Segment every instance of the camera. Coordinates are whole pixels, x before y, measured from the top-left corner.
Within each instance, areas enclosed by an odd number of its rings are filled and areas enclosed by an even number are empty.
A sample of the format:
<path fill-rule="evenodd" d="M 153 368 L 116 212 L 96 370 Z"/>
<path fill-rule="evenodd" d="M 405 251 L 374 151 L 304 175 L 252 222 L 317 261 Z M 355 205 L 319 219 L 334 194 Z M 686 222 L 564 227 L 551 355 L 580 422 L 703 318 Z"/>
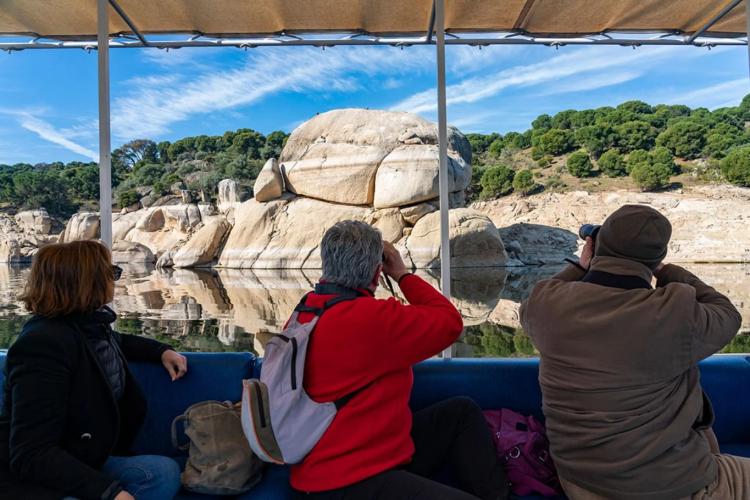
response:
<path fill-rule="evenodd" d="M 578 233 L 580 238 L 584 241 L 588 236 L 595 240 L 600 229 L 601 229 L 601 225 L 587 224 L 583 224 L 580 228 Z"/>

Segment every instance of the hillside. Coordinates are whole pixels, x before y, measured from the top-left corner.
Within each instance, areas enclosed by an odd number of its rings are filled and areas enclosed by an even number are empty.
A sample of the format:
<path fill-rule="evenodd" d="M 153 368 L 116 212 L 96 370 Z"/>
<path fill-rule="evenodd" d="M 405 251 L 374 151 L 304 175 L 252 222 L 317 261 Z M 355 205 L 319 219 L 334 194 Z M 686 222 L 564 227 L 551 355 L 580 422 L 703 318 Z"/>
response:
<path fill-rule="evenodd" d="M 471 146 L 473 173 L 467 192 L 467 201 L 496 199 L 514 192 L 532 196 L 545 192 L 633 190 L 653 191 L 727 182 L 740 186 L 750 186 L 750 99 L 750 95 L 738 106 L 710 111 L 704 108 L 692 109 L 683 105 L 650 105 L 641 101 L 628 101 L 613 107 L 563 111 L 552 116 L 544 114 L 534 120 L 529 130 L 504 134 L 466 134 Z M 122 145 L 111 153 L 116 203 L 120 208 L 158 206 L 177 196 L 203 202 L 216 201 L 219 180 L 234 179 L 246 199 L 266 159 L 278 157 L 289 135 L 279 130 L 266 135 L 244 128 L 217 136 L 187 137 L 174 142 L 139 139 Z M 65 218 L 76 212 L 94 209 L 98 202 L 98 168 L 95 162 L 0 165 L 0 206 L 10 210 L 45 207 L 52 217 Z"/>

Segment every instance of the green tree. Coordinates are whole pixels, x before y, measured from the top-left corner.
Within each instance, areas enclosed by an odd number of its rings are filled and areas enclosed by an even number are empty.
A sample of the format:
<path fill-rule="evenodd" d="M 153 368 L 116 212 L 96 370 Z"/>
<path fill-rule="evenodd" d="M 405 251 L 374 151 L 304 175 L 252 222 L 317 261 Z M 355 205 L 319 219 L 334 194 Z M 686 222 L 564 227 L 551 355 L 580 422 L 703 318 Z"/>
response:
<path fill-rule="evenodd" d="M 577 143 L 587 149 L 595 158 L 600 156 L 606 150 L 613 146 L 616 136 L 613 128 L 605 124 L 592 125 L 581 127 L 575 131 L 575 139 Z"/>
<path fill-rule="evenodd" d="M 578 111 L 570 109 L 569 110 L 565 110 L 558 113 L 552 118 L 552 128 L 563 129 L 572 129 L 575 115 L 577 115 Z"/>
<path fill-rule="evenodd" d="M 537 146 L 543 154 L 560 155 L 571 151 L 574 145 L 573 135 L 571 131 L 558 129 L 551 129 L 538 137 L 535 146 Z"/>
<path fill-rule="evenodd" d="M 506 195 L 512 192 L 515 172 L 506 166 L 501 165 L 487 168 L 484 172 L 480 181 L 482 188 L 481 197 L 485 199 L 490 199 Z"/>
<path fill-rule="evenodd" d="M 278 158 L 290 135 L 282 131 L 273 131 L 266 137 L 266 141 L 261 151 L 261 158 L 265 160 L 272 158 Z M 490 134 L 494 136 L 498 134 Z"/>
<path fill-rule="evenodd" d="M 679 173 L 679 169 L 674 161 L 674 157 L 667 147 L 659 146 L 650 151 L 651 164 L 662 165 L 666 169 L 675 174 Z"/>
<path fill-rule="evenodd" d="M 656 137 L 656 132 L 652 126 L 648 123 L 640 120 L 637 120 L 624 123 L 615 127 L 616 139 L 617 145 L 621 152 L 626 153 L 639 149 L 651 149 L 654 145 Z M 639 101 L 630 101 L 634 103 Z"/>
<path fill-rule="evenodd" d="M 489 145 L 488 150 L 489 154 L 497 159 L 501 155 L 504 148 L 505 144 L 501 137 L 496 139 Z"/>
<path fill-rule="evenodd" d="M 690 119 L 684 119 L 668 126 L 668 128 L 657 137 L 656 144 L 667 148 L 677 157 L 688 159 L 693 159 L 699 157 L 705 145 L 705 138 L 707 127 Z"/>
<path fill-rule="evenodd" d="M 515 173 L 512 185 L 515 191 L 522 193 L 523 195 L 527 195 L 534 191 L 536 186 L 532 172 L 529 170 L 522 170 Z"/>
<path fill-rule="evenodd" d="M 644 150 L 635 150 L 630 153 L 627 157 L 626 164 L 626 171 L 629 175 L 635 166 L 642 163 L 651 163 L 651 158 L 649 152 Z"/>
<path fill-rule="evenodd" d="M 598 161 L 599 169 L 606 175 L 610 177 L 619 177 L 627 174 L 626 163 L 623 157 L 619 151 L 615 149 L 609 149 L 602 154 Z"/>
<path fill-rule="evenodd" d="M 637 163 L 633 166 L 630 174 L 635 183 L 639 186 L 642 191 L 650 191 L 668 186 L 672 170 L 663 164 L 655 164 L 648 161 Z"/>
<path fill-rule="evenodd" d="M 547 130 L 552 128 L 552 118 L 547 114 L 542 114 L 537 117 L 532 123 L 532 129 Z"/>
<path fill-rule="evenodd" d="M 726 179 L 731 183 L 739 186 L 750 187 L 750 144 L 733 148 L 721 162 L 721 169 Z M 743 102 L 744 104 L 747 99 L 747 96 Z"/>
<path fill-rule="evenodd" d="M 590 158 L 587 152 L 583 150 L 572 153 L 567 160 L 567 169 L 573 176 L 581 178 L 590 176 L 593 168 Z"/>
<path fill-rule="evenodd" d="M 137 192 L 133 189 L 124 191 L 118 193 L 117 198 L 118 207 L 123 208 L 128 207 L 138 202 L 140 198 Z"/>

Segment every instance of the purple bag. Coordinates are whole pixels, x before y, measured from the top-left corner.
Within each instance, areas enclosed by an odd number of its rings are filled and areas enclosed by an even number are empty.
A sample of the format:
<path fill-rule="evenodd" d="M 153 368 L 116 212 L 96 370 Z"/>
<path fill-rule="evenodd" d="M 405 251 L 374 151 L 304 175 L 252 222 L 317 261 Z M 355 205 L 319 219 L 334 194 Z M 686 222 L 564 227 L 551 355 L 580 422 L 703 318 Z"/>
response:
<path fill-rule="evenodd" d="M 487 410 L 483 412 L 494 438 L 497 454 L 504 466 L 513 493 L 520 496 L 540 494 L 546 497 L 552 497 L 563 494 L 554 464 L 549 453 L 549 444 L 544 426 L 532 416 L 525 416 L 507 409 Z"/>

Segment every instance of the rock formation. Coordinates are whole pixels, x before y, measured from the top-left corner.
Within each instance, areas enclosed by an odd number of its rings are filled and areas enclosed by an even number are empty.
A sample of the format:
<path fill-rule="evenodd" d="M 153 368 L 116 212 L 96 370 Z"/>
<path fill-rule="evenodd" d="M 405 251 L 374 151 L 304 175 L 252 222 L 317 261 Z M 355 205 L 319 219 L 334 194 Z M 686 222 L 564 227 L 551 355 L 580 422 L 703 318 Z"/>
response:
<path fill-rule="evenodd" d="M 671 221 L 673 229 L 667 260 L 671 262 L 750 262 L 750 213 L 744 208 L 750 206 L 750 190 L 727 185 L 715 186 L 708 185 L 690 188 L 680 192 L 639 193 L 627 191 L 589 193 L 584 191 L 561 193 L 545 193 L 531 197 L 509 196 L 494 201 L 474 203 L 471 207 L 486 214 L 499 229 L 510 257 L 519 259 L 528 264 L 560 262 L 564 257 L 575 255 L 583 244 L 576 234 L 581 224 L 588 223 L 601 224 L 608 215 L 624 204 L 646 204 L 660 211 Z"/>
<path fill-rule="evenodd" d="M 266 163 L 255 181 L 253 188 L 255 201 L 264 202 L 279 198 L 282 194 L 284 187 L 281 172 L 278 165 L 278 161 L 274 158 L 270 158 Z"/>

